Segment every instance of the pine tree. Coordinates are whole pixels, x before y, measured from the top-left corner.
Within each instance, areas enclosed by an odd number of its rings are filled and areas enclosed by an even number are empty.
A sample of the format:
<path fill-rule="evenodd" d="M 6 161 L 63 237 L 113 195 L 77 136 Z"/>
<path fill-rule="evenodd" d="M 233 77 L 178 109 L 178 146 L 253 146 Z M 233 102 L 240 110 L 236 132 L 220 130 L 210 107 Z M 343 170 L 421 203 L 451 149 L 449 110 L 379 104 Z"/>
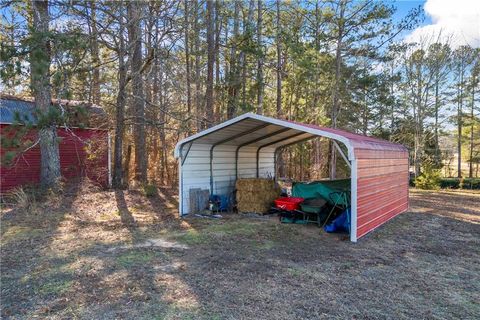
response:
<path fill-rule="evenodd" d="M 36 107 L 44 115 L 50 114 L 51 106 L 50 70 L 51 58 L 51 48 L 49 24 L 49 1 L 32 1 L 32 8 L 33 24 L 31 30 L 31 51 L 30 55 L 31 75 L 31 86 L 34 94 Z M 40 127 L 38 132 L 41 155 L 41 171 L 40 176 L 41 184 L 45 187 L 56 187 L 61 176 L 59 150 L 56 124 L 53 119 L 47 119 L 47 122 Z"/>

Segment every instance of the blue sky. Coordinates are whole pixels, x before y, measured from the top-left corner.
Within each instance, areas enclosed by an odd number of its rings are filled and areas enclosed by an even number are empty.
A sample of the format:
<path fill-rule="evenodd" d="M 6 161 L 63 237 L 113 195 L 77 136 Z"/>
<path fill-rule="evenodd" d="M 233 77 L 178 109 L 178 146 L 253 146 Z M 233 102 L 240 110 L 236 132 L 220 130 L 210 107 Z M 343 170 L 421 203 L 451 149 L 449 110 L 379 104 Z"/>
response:
<path fill-rule="evenodd" d="M 428 38 L 432 38 L 436 39 L 439 35 L 442 42 L 449 42 L 451 46 L 456 47 L 462 45 L 468 44 L 474 47 L 480 47 L 480 0 L 429 0 L 421 1 L 407 0 L 401 1 L 395 1 L 395 5 L 398 9 L 394 17 L 397 21 L 406 15 L 409 10 L 419 5 L 423 6 L 425 14 L 425 21 L 415 29 L 405 34 L 405 41 L 409 42 L 413 42 Z"/>
<path fill-rule="evenodd" d="M 397 9 L 393 17 L 394 21 L 398 22 L 406 16 L 410 10 L 419 6 L 423 6 L 425 13 L 425 19 L 417 28 L 403 33 L 397 40 L 404 38 L 407 42 L 413 42 L 418 41 L 428 36 L 433 36 L 441 33 L 443 37 L 442 42 L 448 41 L 453 47 L 465 44 L 468 44 L 474 47 L 480 47 L 480 0 L 382 0 L 393 4 Z M 0 10 L 2 15 L 9 11 L 9 7 L 5 7 Z"/>
<path fill-rule="evenodd" d="M 408 15 L 411 10 L 420 6 L 423 7 L 426 1 L 422 0 L 420 1 L 416 0 L 405 0 L 401 1 L 392 1 L 393 4 L 397 9 L 393 17 L 393 22 L 398 23 L 404 18 Z M 430 24 L 432 23 L 430 16 L 425 15 L 425 20 L 418 26 L 422 26 Z M 410 34 L 413 30 L 408 30 L 399 35 L 399 40 Z"/>
<path fill-rule="evenodd" d="M 407 15 L 410 10 L 414 8 L 419 6 L 423 6 L 426 2 L 423 0 L 420 1 L 416 0 L 405 0 L 401 1 L 395 1 L 394 4 L 397 8 L 397 10 L 393 18 L 397 21 L 401 19 Z M 426 20 L 424 24 L 428 24 L 432 22 L 431 21 L 430 17 L 426 17 Z"/>

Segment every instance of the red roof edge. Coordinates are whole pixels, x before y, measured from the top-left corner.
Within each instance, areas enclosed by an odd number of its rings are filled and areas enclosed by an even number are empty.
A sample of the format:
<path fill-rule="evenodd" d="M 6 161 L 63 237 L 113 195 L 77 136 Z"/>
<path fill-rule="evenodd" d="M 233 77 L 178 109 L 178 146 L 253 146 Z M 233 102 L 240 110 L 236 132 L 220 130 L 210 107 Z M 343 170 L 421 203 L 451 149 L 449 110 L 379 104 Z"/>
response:
<path fill-rule="evenodd" d="M 306 127 L 320 130 L 339 135 L 344 137 L 350 140 L 354 146 L 354 148 L 363 149 L 361 148 L 370 149 L 380 149 L 400 151 L 409 151 L 406 147 L 401 144 L 385 140 L 378 138 L 355 133 L 350 132 L 346 130 L 334 128 L 324 127 L 319 126 L 314 124 L 310 124 L 302 123 L 290 120 L 286 120 L 286 121 L 302 126 Z"/>

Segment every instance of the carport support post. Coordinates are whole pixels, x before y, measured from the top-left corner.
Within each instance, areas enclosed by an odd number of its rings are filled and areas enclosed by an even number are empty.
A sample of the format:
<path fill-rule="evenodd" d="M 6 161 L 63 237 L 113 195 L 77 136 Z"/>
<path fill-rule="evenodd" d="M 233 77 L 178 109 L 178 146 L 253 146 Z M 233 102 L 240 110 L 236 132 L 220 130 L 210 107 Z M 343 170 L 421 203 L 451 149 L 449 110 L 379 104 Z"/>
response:
<path fill-rule="evenodd" d="M 351 242 L 357 242 L 357 159 L 350 159 L 351 167 L 351 205 L 350 238 Z"/>
<path fill-rule="evenodd" d="M 179 180 L 179 217 L 181 218 L 183 215 L 183 199 L 184 195 L 183 190 L 183 176 L 182 165 L 183 167 L 182 161 L 179 161 L 178 164 Z"/>

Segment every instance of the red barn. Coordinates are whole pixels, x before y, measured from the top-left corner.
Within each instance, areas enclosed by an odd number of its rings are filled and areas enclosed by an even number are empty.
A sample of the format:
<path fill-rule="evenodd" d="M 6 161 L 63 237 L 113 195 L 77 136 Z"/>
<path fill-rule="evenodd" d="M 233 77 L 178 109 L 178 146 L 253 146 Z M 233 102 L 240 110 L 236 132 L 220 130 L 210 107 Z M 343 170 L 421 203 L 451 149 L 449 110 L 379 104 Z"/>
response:
<path fill-rule="evenodd" d="M 66 127 L 58 127 L 57 132 L 59 139 L 59 151 L 62 176 L 66 179 L 81 177 L 87 177 L 105 187 L 110 184 L 110 141 L 105 111 L 100 107 L 84 102 L 62 100 L 53 100 L 53 105 L 68 113 L 69 118 L 74 125 Z M 16 187 L 24 185 L 38 184 L 40 180 L 40 149 L 38 143 L 38 132 L 35 126 L 37 119 L 35 112 L 35 104 L 33 100 L 21 99 L 11 96 L 1 95 L 0 100 L 0 137 L 2 141 L 0 152 L 2 159 L 0 170 L 0 193 L 3 194 Z M 20 148 L 4 147 L 4 142 L 13 137 L 20 131 L 24 131 L 20 136 L 20 140 L 28 143 L 20 143 Z M 16 156 L 12 159 L 6 160 L 9 151 Z"/>

